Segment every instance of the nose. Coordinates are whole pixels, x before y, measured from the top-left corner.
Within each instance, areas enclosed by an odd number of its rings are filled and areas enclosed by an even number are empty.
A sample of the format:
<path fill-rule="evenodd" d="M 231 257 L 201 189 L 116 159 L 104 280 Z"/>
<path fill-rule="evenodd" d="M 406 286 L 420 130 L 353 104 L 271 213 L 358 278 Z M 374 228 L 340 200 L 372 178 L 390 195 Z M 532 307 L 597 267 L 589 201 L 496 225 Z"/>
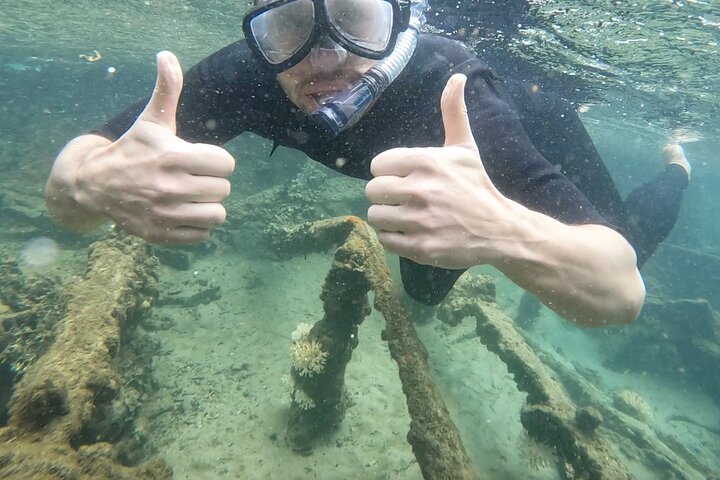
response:
<path fill-rule="evenodd" d="M 314 68 L 323 69 L 333 69 L 346 63 L 348 51 L 329 37 L 323 36 L 311 50 L 309 54 L 309 59 L 310 63 Z"/>

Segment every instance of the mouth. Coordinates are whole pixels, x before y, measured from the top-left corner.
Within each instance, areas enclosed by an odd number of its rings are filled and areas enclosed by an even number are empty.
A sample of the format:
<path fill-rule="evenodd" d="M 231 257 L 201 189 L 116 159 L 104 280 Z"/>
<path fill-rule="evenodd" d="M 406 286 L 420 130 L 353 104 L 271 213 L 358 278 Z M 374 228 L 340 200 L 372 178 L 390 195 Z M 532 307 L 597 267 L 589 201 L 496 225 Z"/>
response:
<path fill-rule="evenodd" d="M 331 93 L 322 93 L 310 94 L 309 97 L 316 103 L 321 106 L 325 104 L 329 101 L 331 100 L 334 95 L 335 92 Z"/>
<path fill-rule="evenodd" d="M 344 81 L 336 81 L 314 82 L 309 83 L 305 88 L 303 94 L 319 106 L 323 105 L 333 98 L 337 93 L 347 88 L 348 83 Z"/>

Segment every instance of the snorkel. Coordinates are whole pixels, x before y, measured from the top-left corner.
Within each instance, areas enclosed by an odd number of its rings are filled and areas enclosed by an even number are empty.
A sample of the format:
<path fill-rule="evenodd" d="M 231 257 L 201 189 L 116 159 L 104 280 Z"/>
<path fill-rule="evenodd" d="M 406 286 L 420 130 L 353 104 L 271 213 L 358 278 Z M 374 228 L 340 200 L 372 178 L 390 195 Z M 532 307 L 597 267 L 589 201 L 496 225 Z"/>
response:
<path fill-rule="evenodd" d="M 409 27 L 403 32 L 399 34 L 396 46 L 390 55 L 371 68 L 352 85 L 345 90 L 340 92 L 310 115 L 311 119 L 318 128 L 333 138 L 357 122 L 374 104 L 383 92 L 399 75 L 408 63 L 413 54 L 416 47 L 420 31 L 425 22 L 425 17 L 424 13 L 427 8 L 427 0 L 411 0 Z"/>

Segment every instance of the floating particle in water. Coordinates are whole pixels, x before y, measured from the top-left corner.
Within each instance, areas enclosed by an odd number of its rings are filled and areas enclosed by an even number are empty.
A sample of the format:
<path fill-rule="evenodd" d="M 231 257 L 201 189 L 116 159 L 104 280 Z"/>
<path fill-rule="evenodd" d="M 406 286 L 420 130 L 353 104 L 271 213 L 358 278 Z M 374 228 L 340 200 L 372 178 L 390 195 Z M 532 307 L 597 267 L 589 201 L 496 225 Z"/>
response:
<path fill-rule="evenodd" d="M 46 237 L 39 237 L 29 241 L 21 253 L 22 262 L 27 265 L 34 266 L 45 266 L 51 264 L 56 260 L 59 253 L 59 245 L 53 240 Z"/>
<path fill-rule="evenodd" d="M 102 59 L 102 54 L 97 50 L 93 50 L 93 52 L 89 54 L 82 53 L 78 55 L 78 58 L 84 59 L 88 62 L 96 62 Z"/>
<path fill-rule="evenodd" d="M 590 110 L 591 106 L 590 104 L 580 104 L 578 107 L 578 112 L 581 113 L 586 113 Z"/>

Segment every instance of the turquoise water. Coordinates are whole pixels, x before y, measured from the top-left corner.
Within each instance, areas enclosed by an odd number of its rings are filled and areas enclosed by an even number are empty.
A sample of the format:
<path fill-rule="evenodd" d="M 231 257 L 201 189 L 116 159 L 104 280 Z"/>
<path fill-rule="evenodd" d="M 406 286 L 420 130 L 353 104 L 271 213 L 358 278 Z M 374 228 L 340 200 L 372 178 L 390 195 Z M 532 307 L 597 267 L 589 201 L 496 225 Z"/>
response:
<path fill-rule="evenodd" d="M 498 24 L 468 40 L 490 59 L 502 50 L 514 56 L 525 77 L 542 79 L 549 87 L 572 84 L 560 92 L 577 103 L 587 128 L 621 191 L 627 193 L 662 168 L 661 147 L 670 137 L 682 142 L 694 172 L 676 228 L 643 270 L 649 303 L 637 323 L 625 327 L 588 331 L 574 326 L 545 309 L 517 328 L 563 382 L 578 407 L 593 403 L 571 386 L 580 379 L 598 388 L 599 402 L 611 410 L 618 391 L 631 390 L 643 399 L 648 415 L 626 421 L 653 439 L 643 450 L 607 418 L 600 431 L 635 478 L 718 478 L 720 469 L 720 349 L 720 199 L 715 188 L 719 181 L 720 6 L 715 2 L 540 1 L 528 6 L 516 25 Z M 124 407 L 106 415 L 115 423 L 103 435 L 118 450 L 118 461 L 132 466 L 155 455 L 167 461 L 176 478 L 422 478 L 406 436 L 410 421 L 395 367 L 380 336 L 384 319 L 374 311 L 361 327 L 361 341 L 348 367 L 346 382 L 350 404 L 340 427 L 308 456 L 296 455 L 283 440 L 291 396 L 282 378 L 290 369 L 290 335 L 300 322 L 314 322 L 323 316 L 319 293 L 333 256 L 328 252 L 277 260 L 267 248 L 263 217 L 254 216 L 253 205 L 261 205 L 275 218 L 315 219 L 344 214 L 366 215 L 363 183 L 326 172 L 298 153 L 281 149 L 269 161 L 270 141 L 244 134 L 226 147 L 239 160 L 228 207 L 229 220 L 206 247 L 180 250 L 180 260 L 164 260 L 159 268 L 159 299 L 124 333 L 120 365 Z M 50 345 L 55 316 L 24 324 L 6 320 L 61 293 L 85 272 L 89 244 L 108 235 L 107 227 L 85 236 L 60 230 L 45 212 L 42 191 L 53 158 L 70 138 L 86 131 L 151 90 L 155 75 L 154 54 L 161 49 L 173 50 L 186 68 L 239 37 L 245 2 L 150 1 L 66 3 L 46 0 L 14 2 L 1 8 L 0 39 L 0 265 L 5 266 L 0 290 L 2 329 L 0 420 L 8 422 L 6 403 L 26 370 Z M 432 311 L 413 311 L 420 337 L 427 347 L 432 371 L 474 467 L 485 478 L 561 478 L 557 452 L 530 439 L 519 417 L 525 400 L 503 362 L 477 339 L 472 318 L 453 328 L 439 321 Z M 497 279 L 497 304 L 509 317 L 516 317 L 523 292 L 492 270 Z"/>

